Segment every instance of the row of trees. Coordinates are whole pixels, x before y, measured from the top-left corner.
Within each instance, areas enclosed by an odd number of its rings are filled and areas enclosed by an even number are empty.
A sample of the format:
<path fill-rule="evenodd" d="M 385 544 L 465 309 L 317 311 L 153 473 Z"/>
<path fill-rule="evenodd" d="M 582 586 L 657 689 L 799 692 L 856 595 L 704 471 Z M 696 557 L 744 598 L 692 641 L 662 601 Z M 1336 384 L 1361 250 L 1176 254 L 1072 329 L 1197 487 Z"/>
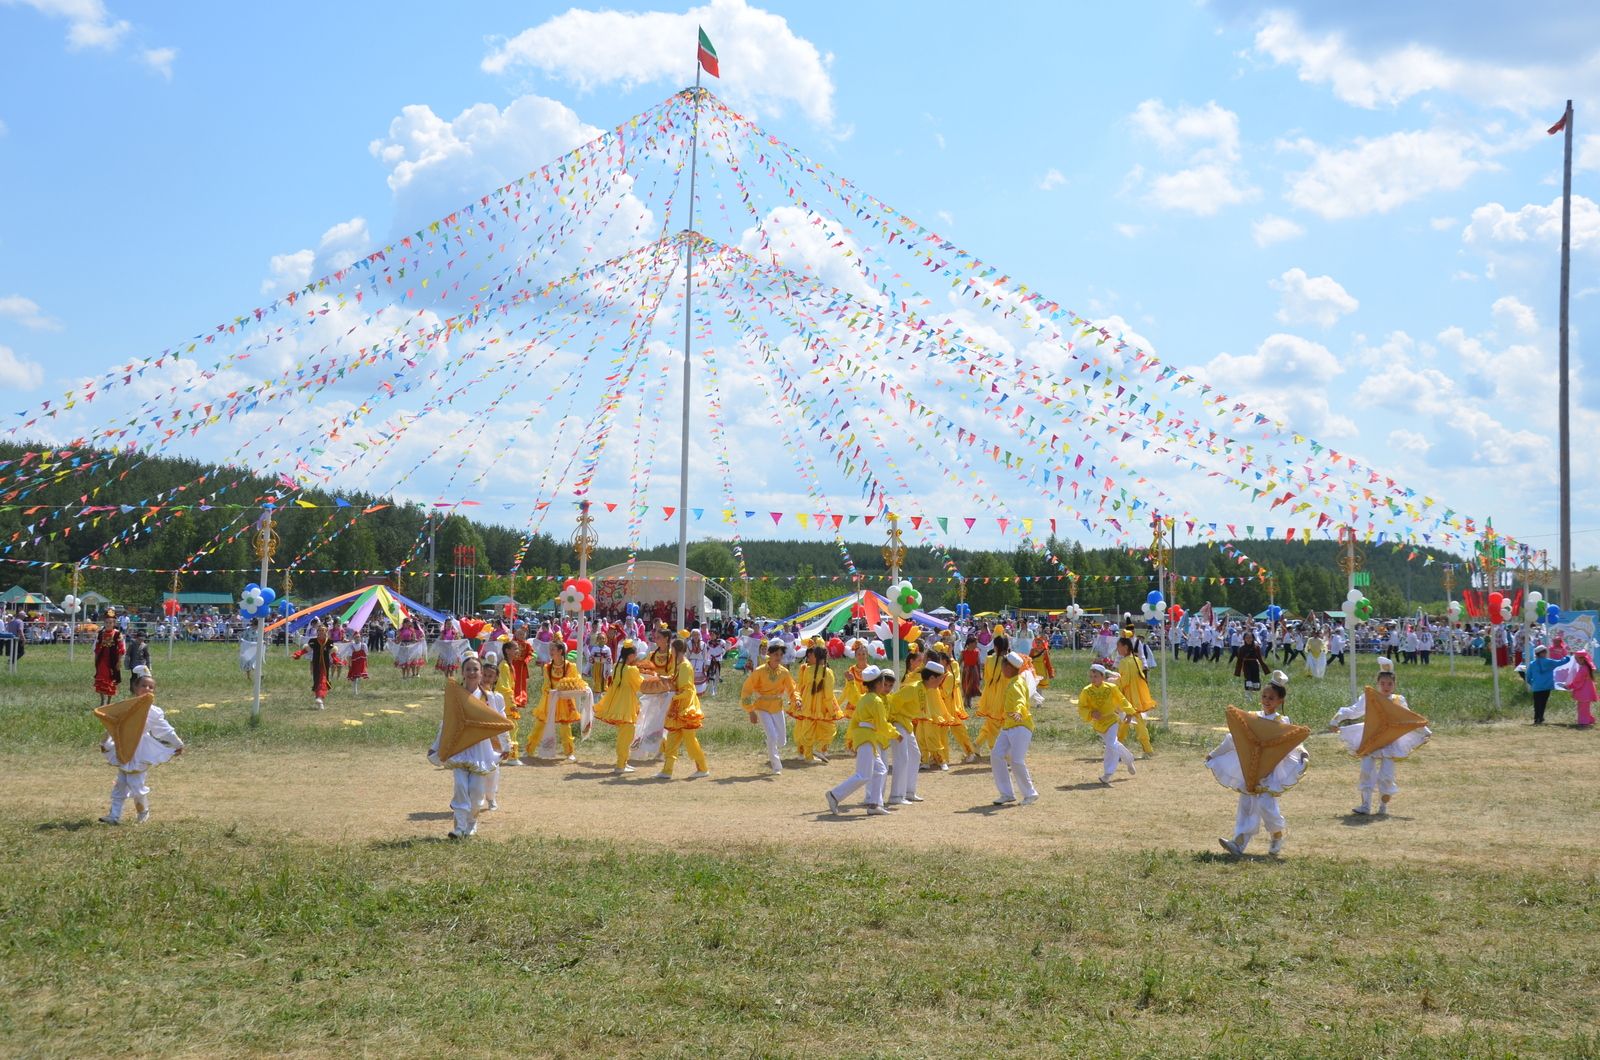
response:
<path fill-rule="evenodd" d="M 91 572 L 83 584 L 131 606 L 154 606 L 172 583 L 168 573 L 198 554 L 191 567 L 239 573 L 184 575 L 181 590 L 236 593 L 258 563 L 249 529 L 258 509 L 190 508 L 138 513 L 156 498 L 185 484 L 180 503 L 253 504 L 276 491 L 275 482 L 262 476 L 208 467 L 194 461 L 134 454 L 118 455 L 108 471 L 97 471 L 83 478 L 113 484 L 87 491 L 76 473 L 9 500 L 0 512 L 0 546 L 13 546 L 1 559 L 73 562 L 105 548 L 98 563 L 137 570 Z M 533 606 L 554 596 L 560 585 L 545 576 L 575 574 L 575 560 L 568 543 L 543 532 L 530 542 L 517 577 L 508 576 L 523 538 L 519 530 L 356 493 L 341 495 L 352 507 L 282 508 L 274 519 L 280 538 L 273 569 L 295 564 L 293 595 L 300 601 L 349 589 L 358 578 L 338 571 L 403 571 L 402 591 L 426 599 L 430 528 L 437 560 L 436 601 L 449 602 L 454 548 L 462 545 L 476 549 L 477 599 L 503 592 Z M 849 590 L 839 545 L 829 540 L 747 540 L 741 545 L 747 571 L 776 579 L 749 583 L 750 608 L 759 615 L 781 616 Z M 1059 609 L 1072 600 L 1070 584 L 1045 554 L 1025 548 L 995 552 L 952 547 L 947 553 L 967 580 L 967 601 L 977 612 L 1012 607 Z M 1274 600 L 1292 613 L 1338 608 L 1346 591 L 1335 542 L 1245 541 L 1240 546 L 1276 576 Z M 1063 565 L 1082 575 L 1076 600 L 1088 610 L 1137 612 L 1155 577 L 1142 553 L 1051 539 L 1046 547 Z M 1420 606 L 1443 609 L 1443 565 L 1462 561 L 1439 551 L 1370 546 L 1364 564 L 1372 579 L 1366 592 L 1381 614 L 1401 614 Z M 1192 544 L 1176 549 L 1172 570 L 1197 581 L 1180 582 L 1175 599 L 1191 610 L 1207 602 L 1256 613 L 1270 602 L 1266 581 L 1216 547 Z M 920 586 L 927 607 L 954 606 L 960 597 L 938 550 L 909 543 L 901 571 Z M 690 567 L 744 594 L 731 544 L 707 539 L 690 546 Z M 867 586 L 882 588 L 888 579 L 879 541 L 846 543 L 845 550 Z M 24 587 L 59 597 L 67 592 L 67 572 L 2 563 Z M 628 550 L 608 545 L 595 551 L 591 570 L 624 561 Z M 129 503 L 133 512 L 78 518 L 82 505 Z M 675 544 L 642 551 L 638 558 L 676 561 Z M 332 495 L 312 489 L 299 496 L 317 505 L 333 505 Z M 0 460 L 21 458 L 24 448 L 0 443 Z M 377 504 L 390 505 L 368 515 L 362 509 Z M 1460 571 L 1456 588 L 1466 588 L 1465 571 Z"/>

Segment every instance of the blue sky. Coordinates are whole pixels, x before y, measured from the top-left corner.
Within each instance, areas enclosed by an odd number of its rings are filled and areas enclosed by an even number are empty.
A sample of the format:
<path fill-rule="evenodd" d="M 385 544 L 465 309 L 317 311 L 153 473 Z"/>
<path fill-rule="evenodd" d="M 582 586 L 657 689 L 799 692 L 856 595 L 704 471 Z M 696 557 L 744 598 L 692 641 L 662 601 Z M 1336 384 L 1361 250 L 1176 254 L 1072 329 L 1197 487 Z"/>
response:
<path fill-rule="evenodd" d="M 1556 255 L 1550 206 L 1559 196 L 1560 138 L 1544 135 L 1570 94 L 1578 105 L 1573 319 L 1576 529 L 1598 528 L 1600 397 L 1586 379 L 1600 286 L 1599 136 L 1600 18 L 1567 5 L 1444 5 L 1249 4 L 1003 5 L 974 20 L 970 5 L 713 2 L 698 8 L 620 5 L 611 12 L 535 4 L 143 5 L 94 0 L 0 0 L 0 189 L 0 384 L 25 408 L 114 362 L 145 356 L 499 185 L 576 143 L 576 129 L 609 127 L 657 102 L 692 77 L 692 38 L 676 39 L 683 25 L 703 22 L 722 56 L 721 96 L 780 136 L 985 260 L 1302 430 L 1534 543 L 1554 548 Z M 1163 481 L 1191 507 L 1239 524 L 1268 520 L 1202 484 Z M 752 484 L 739 495 L 751 508 L 796 507 L 794 492 Z M 1577 560 L 1600 562 L 1600 533 L 1578 533 Z M 652 499 L 672 504 L 675 491 L 661 478 Z"/>

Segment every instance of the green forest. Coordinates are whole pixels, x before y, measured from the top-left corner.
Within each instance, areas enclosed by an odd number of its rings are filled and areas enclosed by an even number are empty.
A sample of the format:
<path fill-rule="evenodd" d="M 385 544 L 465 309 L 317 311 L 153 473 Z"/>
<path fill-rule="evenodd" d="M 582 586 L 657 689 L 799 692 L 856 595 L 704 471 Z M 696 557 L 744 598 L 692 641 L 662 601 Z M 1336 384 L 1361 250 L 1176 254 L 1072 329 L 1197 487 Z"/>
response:
<path fill-rule="evenodd" d="M 171 568 L 248 571 L 258 566 L 249 526 L 260 515 L 259 502 L 279 489 L 271 479 L 243 471 L 133 452 L 112 456 L 81 451 L 53 467 L 36 459 L 19 476 L 16 465 L 7 468 L 12 486 L 0 495 L 1 587 L 14 584 L 58 598 L 68 591 L 69 570 L 32 567 L 15 561 L 75 563 L 99 551 L 95 564 L 131 570 L 86 569 L 79 584 L 130 607 L 154 607 L 172 584 Z M 507 576 L 523 539 L 522 530 L 359 493 L 344 493 L 348 507 L 280 508 L 274 519 L 279 538 L 270 583 L 281 590 L 283 566 L 292 566 L 292 597 L 302 601 L 347 590 L 368 577 L 315 571 L 399 572 L 402 592 L 426 598 L 430 523 L 439 573 L 434 596 L 443 605 L 451 599 L 452 550 L 460 544 L 477 548 L 478 599 L 504 592 L 531 606 L 551 598 L 560 586 L 546 576 L 575 574 L 570 519 L 552 512 L 546 524 L 559 529 L 531 540 L 517 578 Z M 1081 575 L 1077 600 L 1086 609 L 1137 612 L 1155 578 L 1142 551 L 1084 547 L 1076 541 L 1051 539 L 1045 547 L 1059 562 L 1023 546 L 1010 552 L 949 548 L 948 555 L 967 579 L 967 602 L 977 611 L 1014 607 L 1058 609 L 1072 600 L 1062 567 Z M 820 537 L 804 540 L 743 540 L 752 612 L 769 616 L 789 615 L 803 603 L 840 595 L 849 585 L 839 543 Z M 1292 613 L 1339 607 L 1345 592 L 1336 543 L 1244 540 L 1232 544 L 1273 574 L 1274 600 Z M 1362 562 L 1372 581 L 1365 591 L 1382 615 L 1444 608 L 1444 565 L 1463 561 L 1447 552 L 1368 544 Z M 1214 545 L 1181 543 L 1172 567 L 1181 578 L 1214 579 L 1179 583 L 1175 598 L 1188 609 L 1210 602 L 1256 613 L 1269 603 L 1269 584 Z M 954 606 L 959 598 L 940 550 L 916 543 L 908 527 L 903 573 L 918 584 L 927 607 Z M 690 545 L 690 567 L 742 593 L 732 542 L 704 539 Z M 843 543 L 864 583 L 881 587 L 887 576 L 880 539 Z M 181 590 L 236 593 L 250 575 L 191 573 L 178 579 Z M 591 561 L 591 570 L 626 560 L 628 550 L 602 541 Z M 675 544 L 641 551 L 638 558 L 676 561 Z M 334 505 L 334 495 L 311 488 L 298 496 L 318 506 Z M 40 448 L 0 444 L 0 462 Z M 123 504 L 132 510 L 81 514 L 84 506 Z M 170 492 L 169 503 L 188 506 L 148 511 Z"/>

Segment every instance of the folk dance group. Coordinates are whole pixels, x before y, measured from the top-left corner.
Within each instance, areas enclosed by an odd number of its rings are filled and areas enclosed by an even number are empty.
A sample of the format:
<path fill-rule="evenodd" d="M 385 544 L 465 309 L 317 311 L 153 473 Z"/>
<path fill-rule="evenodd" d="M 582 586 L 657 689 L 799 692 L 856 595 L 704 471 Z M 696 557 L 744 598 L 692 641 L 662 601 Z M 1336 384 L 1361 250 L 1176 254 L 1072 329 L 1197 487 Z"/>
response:
<path fill-rule="evenodd" d="M 795 673 L 782 664 L 787 645 L 775 642 L 765 649 L 766 662 L 747 673 L 739 697 L 751 724 L 762 726 L 768 769 L 781 775 L 788 717 L 801 758 L 826 763 L 839 732 L 855 766 L 850 776 L 824 794 L 833 815 L 859 790 L 869 817 L 924 801 L 917 788 L 920 771 L 949 769 L 952 741 L 968 764 L 988 752 L 998 807 L 1039 800 L 1027 761 L 1042 682 L 1031 659 L 998 634 L 986 659 L 959 663 L 949 641 L 911 649 L 903 678 L 872 661 L 868 643 L 856 641 L 840 694 L 824 643 L 813 642 Z M 597 718 L 615 731 L 615 773 L 635 773 L 631 760 L 662 760 L 656 779 L 672 780 L 680 754 L 693 762 L 692 780 L 711 774 L 697 734 L 705 719 L 699 696 L 710 689 L 689 637 L 661 629 L 642 658 L 634 641 L 622 641 L 613 662 L 592 656 L 587 676 L 575 640 L 555 647 L 542 667 L 543 684 L 522 753 L 575 762 L 574 725 L 586 735 Z M 519 764 L 520 722 L 528 703 L 532 645 L 521 637 L 462 651 L 456 678 L 446 681 L 444 718 L 427 758 L 453 774 L 451 839 L 473 836 L 481 816 L 498 808 L 499 770 Z M 1239 795 L 1233 834 L 1218 841 L 1229 854 L 1240 856 L 1264 826 L 1273 856 L 1282 851 L 1288 829 L 1278 799 L 1301 779 L 1310 761 L 1303 743 L 1311 733 L 1284 715 L 1290 679 L 1275 669 L 1261 686 L 1256 713 L 1227 708 L 1228 735 L 1205 759 L 1218 783 Z M 155 703 L 156 681 L 146 662 L 134 667 L 130 700 L 108 702 L 116 691 L 101 671 L 121 661 L 110 637 L 97 664 L 98 717 L 108 733 L 97 747 L 117 774 L 104 824 L 119 825 L 131 799 L 138 824 L 150 819 L 148 770 L 183 752 L 184 744 Z M 1376 688 L 1335 714 L 1328 727 L 1360 762 L 1356 814 L 1385 816 L 1398 790 L 1395 767 L 1431 737 L 1426 721 L 1397 692 L 1393 661 L 1380 657 Z M 1143 714 L 1154 706 L 1143 661 L 1131 638 L 1117 641 L 1117 666 L 1094 664 L 1077 699 L 1079 715 L 1104 743 L 1100 783 L 1108 786 L 1120 768 L 1136 775 L 1135 755 L 1123 739 L 1134 736 L 1147 757 L 1152 749 Z M 330 653 L 325 629 L 301 653 L 311 655 L 314 689 L 325 695 Z M 983 721 L 975 740 L 967 735 L 968 706 Z M 590 678 L 605 690 L 595 703 Z"/>

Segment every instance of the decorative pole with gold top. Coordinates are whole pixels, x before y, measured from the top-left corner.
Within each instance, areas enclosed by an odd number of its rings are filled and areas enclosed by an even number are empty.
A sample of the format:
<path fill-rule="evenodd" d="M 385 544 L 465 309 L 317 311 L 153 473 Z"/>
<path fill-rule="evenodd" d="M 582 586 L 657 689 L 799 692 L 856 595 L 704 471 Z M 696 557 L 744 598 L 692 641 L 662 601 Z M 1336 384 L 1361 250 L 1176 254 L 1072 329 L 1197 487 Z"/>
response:
<path fill-rule="evenodd" d="M 273 529 L 273 508 L 269 507 L 263 513 L 254 542 L 255 551 L 260 560 L 259 583 L 263 588 L 267 585 L 271 558 L 275 552 L 279 539 Z M 257 652 L 253 684 L 253 700 L 250 718 L 250 726 L 259 726 L 262 679 L 266 660 L 265 643 L 266 615 L 256 618 Z"/>
<path fill-rule="evenodd" d="M 905 552 L 902 533 L 899 527 L 899 517 L 893 513 L 886 513 L 886 519 L 888 524 L 887 539 L 882 551 L 884 561 L 889 570 L 890 586 L 898 582 L 900 566 L 904 559 Z M 897 679 L 900 661 L 898 619 L 890 613 L 891 631 L 892 658 Z"/>

